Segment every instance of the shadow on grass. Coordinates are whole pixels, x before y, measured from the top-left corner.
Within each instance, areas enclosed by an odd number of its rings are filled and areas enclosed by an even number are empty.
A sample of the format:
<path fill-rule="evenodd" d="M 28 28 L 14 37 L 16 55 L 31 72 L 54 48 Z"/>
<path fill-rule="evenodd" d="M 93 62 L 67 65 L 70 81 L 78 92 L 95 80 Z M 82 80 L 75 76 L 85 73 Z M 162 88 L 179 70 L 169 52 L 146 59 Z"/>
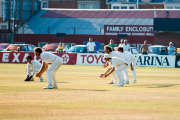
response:
<path fill-rule="evenodd" d="M 141 87 L 154 88 L 160 88 L 171 87 L 176 85 L 180 85 L 178 84 L 147 84 L 143 85 L 138 85 L 135 87 Z"/>
<path fill-rule="evenodd" d="M 170 87 L 177 85 L 180 85 L 178 84 L 151 84 L 153 85 L 147 88 L 157 88 Z"/>
<path fill-rule="evenodd" d="M 66 90 L 76 90 L 89 91 L 110 91 L 108 90 L 99 90 L 87 89 L 63 89 Z"/>
<path fill-rule="evenodd" d="M 69 83 L 67 82 L 56 82 L 59 83 Z"/>

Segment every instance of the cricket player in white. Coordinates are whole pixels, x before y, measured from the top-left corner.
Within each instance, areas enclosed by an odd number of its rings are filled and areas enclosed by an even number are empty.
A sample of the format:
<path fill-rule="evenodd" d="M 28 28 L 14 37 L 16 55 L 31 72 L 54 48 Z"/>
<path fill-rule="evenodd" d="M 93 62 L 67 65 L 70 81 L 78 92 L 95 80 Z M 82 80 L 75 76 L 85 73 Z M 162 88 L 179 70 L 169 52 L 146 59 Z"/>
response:
<path fill-rule="evenodd" d="M 27 73 L 27 78 L 23 81 L 34 81 L 33 77 L 35 73 L 36 71 L 37 73 L 40 69 L 42 65 L 39 61 L 34 60 L 33 61 L 31 56 L 27 56 L 26 58 L 27 60 L 27 68 L 25 70 Z M 43 78 L 44 77 L 40 76 L 40 82 L 43 82 Z M 32 71 L 32 75 L 31 73 Z"/>
<path fill-rule="evenodd" d="M 123 53 L 131 58 L 131 64 L 130 64 L 133 76 L 133 83 L 134 83 L 138 82 L 136 80 L 136 72 L 135 68 L 137 60 L 137 59 L 132 53 L 122 50 L 124 49 L 120 47 L 119 49 L 118 47 L 119 52 Z M 129 81 L 125 81 L 125 83 L 129 83 Z"/>
<path fill-rule="evenodd" d="M 112 50 L 110 46 L 106 45 L 104 48 L 105 53 L 110 55 L 112 57 L 117 57 L 123 59 L 125 58 L 123 57 L 119 54 L 117 52 L 113 51 Z M 104 68 L 108 66 L 109 64 L 108 60 L 103 66 Z M 113 84 L 113 77 L 110 79 L 112 79 L 110 83 L 107 84 Z M 116 73 L 111 73 L 114 74 Z"/>
<path fill-rule="evenodd" d="M 37 72 L 36 77 L 38 77 L 42 75 L 42 73 L 46 71 L 47 80 L 48 82 L 48 86 L 46 87 L 42 87 L 45 89 L 56 89 L 58 88 L 56 80 L 55 75 L 56 72 L 63 63 L 63 59 L 56 55 L 50 53 L 44 52 L 42 52 L 42 49 L 38 47 L 37 46 L 34 50 L 36 56 L 40 56 L 42 60 L 42 66 L 38 73 Z M 46 64 L 49 64 L 47 63 L 51 63 L 51 65 L 47 70 Z"/>
<path fill-rule="evenodd" d="M 109 62 L 109 66 L 108 70 L 104 73 L 100 75 L 100 78 L 105 78 L 111 74 L 112 75 L 113 79 L 114 86 L 122 86 L 124 85 L 123 81 L 124 82 L 122 71 L 127 68 L 128 65 L 125 60 L 117 57 L 111 57 L 110 55 L 106 54 L 105 53 L 104 58 L 105 60 Z M 115 74 L 113 74 L 111 73 L 115 72 Z"/>
<path fill-rule="evenodd" d="M 127 55 L 124 54 L 120 52 L 119 51 L 118 49 L 117 53 L 124 58 L 126 62 L 128 65 L 128 66 L 123 72 L 124 80 L 125 80 L 124 84 L 129 84 L 129 80 L 128 67 L 130 66 L 131 62 L 131 58 Z"/>

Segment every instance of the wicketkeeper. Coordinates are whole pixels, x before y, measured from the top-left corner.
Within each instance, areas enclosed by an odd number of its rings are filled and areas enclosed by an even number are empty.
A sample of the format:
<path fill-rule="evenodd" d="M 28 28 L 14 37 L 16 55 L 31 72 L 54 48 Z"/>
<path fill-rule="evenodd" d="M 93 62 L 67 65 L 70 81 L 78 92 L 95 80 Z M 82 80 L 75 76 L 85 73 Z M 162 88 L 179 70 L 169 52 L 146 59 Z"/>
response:
<path fill-rule="evenodd" d="M 27 61 L 27 68 L 25 70 L 27 73 L 27 78 L 23 81 L 34 81 L 33 77 L 35 73 L 36 71 L 37 73 L 40 69 L 42 65 L 41 63 L 35 60 L 34 59 L 33 61 L 31 56 L 28 56 L 26 57 Z M 43 82 L 43 77 L 42 76 L 38 77 L 40 78 L 40 82 Z M 32 71 L 32 75 L 31 73 Z"/>

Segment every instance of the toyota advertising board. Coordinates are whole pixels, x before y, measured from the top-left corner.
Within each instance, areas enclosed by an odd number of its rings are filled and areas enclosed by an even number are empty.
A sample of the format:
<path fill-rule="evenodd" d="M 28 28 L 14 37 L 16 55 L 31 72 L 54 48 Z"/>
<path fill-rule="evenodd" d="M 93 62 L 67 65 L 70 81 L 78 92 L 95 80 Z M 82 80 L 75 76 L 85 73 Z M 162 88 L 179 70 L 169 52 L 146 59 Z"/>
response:
<path fill-rule="evenodd" d="M 83 54 L 77 54 L 77 65 L 101 65 L 105 64 L 105 60 L 103 58 L 104 54 L 85 54 L 81 53 Z"/>
<path fill-rule="evenodd" d="M 175 62 L 176 56 L 160 55 L 138 55 L 136 56 L 137 60 L 136 66 L 155 67 L 175 67 Z M 77 65 L 102 65 L 106 62 L 105 61 L 103 58 L 104 54 L 77 54 Z"/>
<path fill-rule="evenodd" d="M 179 56 L 167 55 L 136 55 L 137 61 L 136 66 L 153 67 L 180 67 L 180 58 Z M 77 65 L 101 65 L 105 64 L 105 60 L 103 58 L 104 54 L 98 54 L 92 53 L 94 54 L 82 53 L 52 53 L 63 58 L 63 62 L 64 64 Z M 41 59 L 40 58 L 35 56 L 34 53 L 24 52 L 0 52 L 0 63 L 26 63 L 26 58 L 28 55 L 32 56 L 34 60 L 39 60 L 37 61 L 41 62 Z"/>
<path fill-rule="evenodd" d="M 38 60 L 40 63 L 41 61 L 40 57 L 36 57 L 34 54 L 35 53 L 25 52 L 0 52 L 0 63 L 26 63 L 26 57 L 30 55 L 34 60 Z M 63 58 L 63 63 L 65 64 L 69 64 L 73 65 L 76 64 L 77 57 L 77 53 L 70 53 L 66 54 L 60 53 L 53 53 L 62 58 Z"/>

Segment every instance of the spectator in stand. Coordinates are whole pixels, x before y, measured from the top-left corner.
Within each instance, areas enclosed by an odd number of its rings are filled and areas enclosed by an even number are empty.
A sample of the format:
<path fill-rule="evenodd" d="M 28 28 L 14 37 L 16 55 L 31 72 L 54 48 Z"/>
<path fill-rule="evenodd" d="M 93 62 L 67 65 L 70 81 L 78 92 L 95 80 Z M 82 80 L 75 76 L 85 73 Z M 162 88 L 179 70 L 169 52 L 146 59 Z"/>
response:
<path fill-rule="evenodd" d="M 63 49 L 64 49 L 61 42 L 60 41 L 58 48 L 57 48 L 59 51 L 59 53 L 63 53 Z"/>
<path fill-rule="evenodd" d="M 69 49 L 68 49 L 67 45 L 66 47 L 64 42 L 63 45 L 62 45 L 64 49 L 63 48 L 63 53 L 67 53 Z"/>
<path fill-rule="evenodd" d="M 17 47 L 17 52 L 20 52 L 20 47 Z"/>
<path fill-rule="evenodd" d="M 148 48 L 147 41 L 144 41 L 144 44 L 141 46 L 140 51 L 141 53 L 147 55 L 148 53 Z"/>
<path fill-rule="evenodd" d="M 71 45 L 71 47 L 75 46 L 73 42 Z"/>
<path fill-rule="evenodd" d="M 131 45 L 127 44 L 127 40 L 125 38 L 123 46 L 124 51 L 130 51 L 130 46 Z"/>
<path fill-rule="evenodd" d="M 113 50 L 115 46 L 114 43 L 113 39 L 111 39 L 109 44 L 108 44 Z"/>
<path fill-rule="evenodd" d="M 121 39 L 120 42 L 119 47 L 123 47 L 123 39 Z"/>
<path fill-rule="evenodd" d="M 92 43 L 93 39 L 91 38 L 89 38 L 89 42 L 87 44 L 87 49 L 88 53 L 95 53 L 95 47 L 96 45 L 93 41 Z"/>
<path fill-rule="evenodd" d="M 174 47 L 172 42 L 170 42 L 169 45 L 168 49 L 167 47 L 168 53 L 168 55 L 173 55 L 175 51 L 176 48 Z"/>

